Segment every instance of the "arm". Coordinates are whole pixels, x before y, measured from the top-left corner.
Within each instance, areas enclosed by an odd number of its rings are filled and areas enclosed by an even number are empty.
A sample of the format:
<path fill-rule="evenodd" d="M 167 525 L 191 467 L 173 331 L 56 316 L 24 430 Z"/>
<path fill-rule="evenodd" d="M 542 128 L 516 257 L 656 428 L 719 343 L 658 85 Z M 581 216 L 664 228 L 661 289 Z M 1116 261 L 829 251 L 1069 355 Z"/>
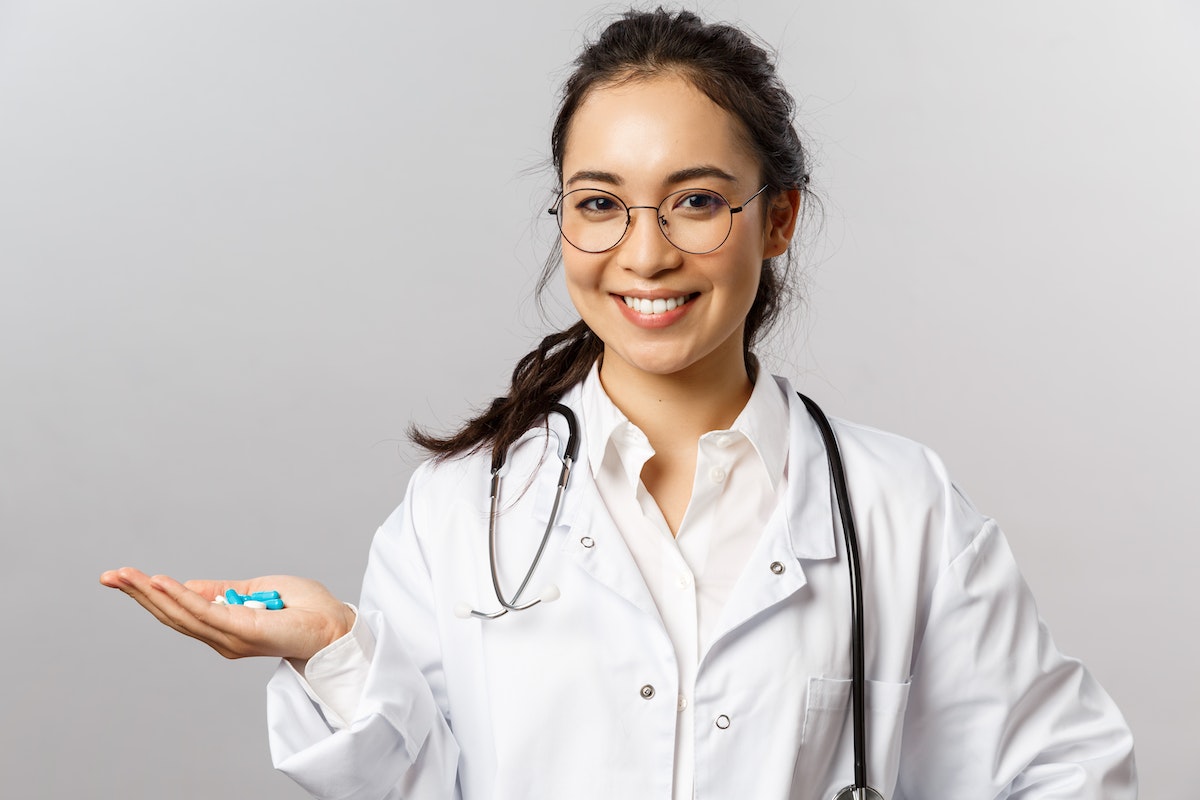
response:
<path fill-rule="evenodd" d="M 914 665 L 912 685 L 901 756 L 899 787 L 904 797 L 985 797 L 979 789 L 989 787 L 989 797 L 1029 800 L 1127 800 L 1137 796 L 1131 734 L 1114 703 L 1080 663 L 1061 654 L 1052 641 L 1000 529 L 987 519 L 972 541 L 946 565 L 933 590 L 928 622 Z"/>
<path fill-rule="evenodd" d="M 441 651 L 434 611 L 433 588 L 412 520 L 413 487 L 419 483 L 422 472 L 413 478 L 406 501 L 379 529 L 373 543 L 364 580 L 359 623 L 367 628 L 347 640 L 361 668 L 362 691 L 351 720 L 329 719 L 297 673 L 286 663 L 280 665 L 268 687 L 268 724 L 274 764 L 317 798 L 455 798 L 459 750 L 449 729 L 441 663 Z"/>
<path fill-rule="evenodd" d="M 362 612 L 358 615 L 315 581 L 288 576 L 271 576 L 245 581 L 189 581 L 185 584 L 162 575 L 152 577 L 128 567 L 103 573 L 100 582 L 128 594 L 164 625 L 207 644 L 227 658 L 270 655 L 284 659 L 268 687 L 268 717 L 272 752 L 276 765 L 317 797 L 455 798 L 458 750 L 444 717 L 445 694 L 440 677 L 440 648 L 433 616 L 432 587 L 411 521 L 412 483 L 408 498 L 377 533 L 364 582 Z M 340 665 L 355 673 L 332 704 L 353 718 L 336 720 L 288 662 L 302 667 L 320 651 L 340 651 Z M 213 597 L 228 587 L 240 593 L 276 589 L 288 606 L 275 612 L 212 604 Z"/>

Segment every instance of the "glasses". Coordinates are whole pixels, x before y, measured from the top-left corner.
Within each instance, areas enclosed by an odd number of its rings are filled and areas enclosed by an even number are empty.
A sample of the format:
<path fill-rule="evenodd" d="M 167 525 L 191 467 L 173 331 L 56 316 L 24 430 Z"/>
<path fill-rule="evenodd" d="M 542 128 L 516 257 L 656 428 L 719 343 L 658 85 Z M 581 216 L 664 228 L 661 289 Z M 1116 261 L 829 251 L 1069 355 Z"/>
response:
<path fill-rule="evenodd" d="M 733 217 L 768 188 L 765 184 L 738 207 L 731 207 L 725 197 L 712 190 L 696 188 L 684 189 L 670 194 L 657 206 L 629 206 L 614 194 L 600 189 L 582 188 L 561 194 L 555 205 L 548 209 L 548 213 L 555 216 L 564 239 L 576 249 L 589 253 L 601 253 L 612 249 L 622 241 L 631 222 L 631 211 L 637 209 L 655 210 L 659 229 L 667 240 L 679 250 L 692 254 L 705 254 L 713 252 L 724 244 L 732 229 Z"/>

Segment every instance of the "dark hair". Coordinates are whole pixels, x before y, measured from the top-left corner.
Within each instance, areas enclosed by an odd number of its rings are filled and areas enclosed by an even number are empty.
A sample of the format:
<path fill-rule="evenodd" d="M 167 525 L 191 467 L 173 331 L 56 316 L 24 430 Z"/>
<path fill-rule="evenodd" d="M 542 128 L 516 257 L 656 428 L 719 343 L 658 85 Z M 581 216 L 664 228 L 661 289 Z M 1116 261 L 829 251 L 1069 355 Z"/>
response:
<path fill-rule="evenodd" d="M 577 109 L 592 89 L 674 73 L 686 78 L 716 104 L 740 120 L 747 144 L 761 167 L 765 207 L 781 193 L 795 189 L 807 195 L 807 155 L 793 125 L 794 101 L 776 74 L 769 52 L 738 28 L 724 24 L 707 24 L 689 11 L 670 12 L 660 8 L 652 12 L 630 11 L 604 29 L 598 39 L 585 47 L 564 87 L 561 104 L 551 134 L 552 165 L 560 179 L 569 126 Z M 488 408 L 453 434 L 441 439 L 415 427 L 409 430 L 414 443 L 441 459 L 490 447 L 494 459 L 541 419 L 566 390 L 583 380 L 603 350 L 603 343 L 582 320 L 567 329 L 545 337 L 537 348 L 520 359 L 514 368 L 509 395 L 494 399 Z M 749 371 L 756 368 L 751 348 L 777 319 L 792 292 L 788 277 L 791 265 L 790 249 L 779 266 L 776 259 L 764 259 L 758 290 L 746 320 L 743 347 Z M 538 282 L 539 295 L 550 280 L 562 254 L 556 245 Z"/>

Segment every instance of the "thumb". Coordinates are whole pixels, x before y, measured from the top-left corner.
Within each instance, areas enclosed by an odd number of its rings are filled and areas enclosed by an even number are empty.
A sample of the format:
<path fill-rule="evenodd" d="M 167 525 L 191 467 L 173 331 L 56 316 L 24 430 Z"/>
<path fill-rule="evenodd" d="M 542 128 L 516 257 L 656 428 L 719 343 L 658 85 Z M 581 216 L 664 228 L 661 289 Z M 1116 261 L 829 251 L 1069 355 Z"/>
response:
<path fill-rule="evenodd" d="M 231 588 L 243 595 L 250 593 L 249 581 L 227 580 L 208 580 L 198 579 L 185 581 L 183 585 L 189 590 L 198 594 L 210 601 L 214 600 L 217 596 L 223 594 L 226 590 Z"/>

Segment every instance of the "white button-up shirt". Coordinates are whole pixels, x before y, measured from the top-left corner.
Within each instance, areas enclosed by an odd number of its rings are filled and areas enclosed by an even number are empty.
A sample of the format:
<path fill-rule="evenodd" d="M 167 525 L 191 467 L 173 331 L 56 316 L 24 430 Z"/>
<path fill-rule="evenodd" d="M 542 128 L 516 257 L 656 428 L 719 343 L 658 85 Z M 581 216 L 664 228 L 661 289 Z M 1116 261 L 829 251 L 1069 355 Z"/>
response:
<path fill-rule="evenodd" d="M 689 800 L 693 795 L 695 724 L 694 707 L 688 700 L 694 694 L 698 664 L 710 642 L 717 618 L 759 539 L 763 529 L 784 488 L 787 447 L 787 403 L 777 383 L 768 377 L 758 381 L 746 406 L 728 430 L 708 432 L 699 438 L 692 494 L 679 528 L 674 537 L 657 503 L 640 480 L 643 466 L 655 453 L 646 436 L 607 397 L 595 366 L 581 389 L 581 423 L 587 430 L 588 461 L 601 497 L 647 585 L 675 651 L 679 671 L 678 720 L 675 745 L 673 800 Z"/>

